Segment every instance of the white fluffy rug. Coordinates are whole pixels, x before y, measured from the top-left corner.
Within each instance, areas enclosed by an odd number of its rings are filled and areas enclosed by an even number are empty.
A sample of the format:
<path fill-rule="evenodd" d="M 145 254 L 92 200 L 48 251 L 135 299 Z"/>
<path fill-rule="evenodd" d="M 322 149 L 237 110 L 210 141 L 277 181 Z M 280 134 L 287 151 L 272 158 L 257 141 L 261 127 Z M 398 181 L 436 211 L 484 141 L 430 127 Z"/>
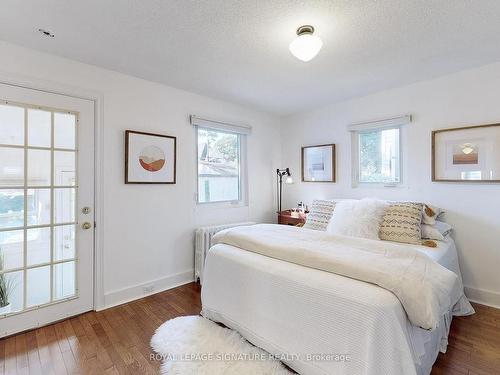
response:
<path fill-rule="evenodd" d="M 151 340 L 151 346 L 163 360 L 161 370 L 162 374 L 202 375 L 223 374 L 254 375 L 258 374 L 265 375 L 287 375 L 292 373 L 277 360 L 273 358 L 265 351 L 250 344 L 238 332 L 222 327 L 207 319 L 199 316 L 184 316 L 167 321 L 158 328 Z"/>

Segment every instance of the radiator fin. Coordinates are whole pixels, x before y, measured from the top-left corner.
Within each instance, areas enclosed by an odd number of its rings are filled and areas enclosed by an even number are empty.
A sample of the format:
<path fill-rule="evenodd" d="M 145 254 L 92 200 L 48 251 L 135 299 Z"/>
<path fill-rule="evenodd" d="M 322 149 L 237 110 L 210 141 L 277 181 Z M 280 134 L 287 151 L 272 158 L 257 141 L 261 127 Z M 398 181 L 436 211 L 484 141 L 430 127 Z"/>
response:
<path fill-rule="evenodd" d="M 201 227 L 196 230 L 195 235 L 195 279 L 200 281 L 202 284 L 203 271 L 205 263 L 206 255 L 212 244 L 212 238 L 215 233 L 228 228 L 247 225 L 252 225 L 257 224 L 254 222 L 243 222 L 239 223 L 227 224 L 222 225 Z"/>

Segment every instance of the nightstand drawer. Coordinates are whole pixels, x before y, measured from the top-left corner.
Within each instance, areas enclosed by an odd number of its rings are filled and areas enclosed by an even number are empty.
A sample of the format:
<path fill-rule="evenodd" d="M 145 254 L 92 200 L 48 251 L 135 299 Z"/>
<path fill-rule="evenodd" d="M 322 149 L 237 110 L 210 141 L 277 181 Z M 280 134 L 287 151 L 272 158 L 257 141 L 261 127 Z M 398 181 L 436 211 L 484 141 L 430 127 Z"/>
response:
<path fill-rule="evenodd" d="M 306 219 L 305 214 L 289 211 L 291 210 L 288 210 L 284 211 L 278 212 L 278 224 L 295 226 L 302 225 L 304 224 Z"/>

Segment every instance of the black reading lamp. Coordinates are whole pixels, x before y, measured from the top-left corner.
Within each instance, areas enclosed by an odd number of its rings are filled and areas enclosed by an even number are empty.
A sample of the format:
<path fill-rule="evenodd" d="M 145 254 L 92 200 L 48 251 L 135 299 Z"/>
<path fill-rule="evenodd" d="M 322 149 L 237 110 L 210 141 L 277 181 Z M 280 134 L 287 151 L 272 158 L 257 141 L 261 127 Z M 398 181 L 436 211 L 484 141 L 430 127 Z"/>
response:
<path fill-rule="evenodd" d="M 284 168 L 286 169 L 278 169 L 276 170 L 277 176 L 277 188 L 278 208 L 278 212 L 281 212 L 282 208 L 282 193 L 283 177 L 286 176 L 285 183 L 289 184 L 293 183 L 293 180 L 290 173 L 289 168 Z"/>

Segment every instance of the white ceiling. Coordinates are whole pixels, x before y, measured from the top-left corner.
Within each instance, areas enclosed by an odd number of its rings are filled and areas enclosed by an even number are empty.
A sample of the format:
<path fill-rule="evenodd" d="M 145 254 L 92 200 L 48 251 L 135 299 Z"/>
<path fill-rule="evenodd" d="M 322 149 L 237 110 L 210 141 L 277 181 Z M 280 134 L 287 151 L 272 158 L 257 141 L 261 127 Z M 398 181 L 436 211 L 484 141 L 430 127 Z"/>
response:
<path fill-rule="evenodd" d="M 206 95 L 223 99 L 283 115 L 401 85 L 500 60 L 500 0 L 238 0 L 1 0 L 0 39 L 99 66 Z M 309 63 L 300 62 L 289 53 L 288 44 L 294 38 L 296 28 L 302 24 L 313 24 L 324 43 L 319 55 Z M 37 28 L 45 28 L 56 34 L 55 38 L 43 38 Z"/>

